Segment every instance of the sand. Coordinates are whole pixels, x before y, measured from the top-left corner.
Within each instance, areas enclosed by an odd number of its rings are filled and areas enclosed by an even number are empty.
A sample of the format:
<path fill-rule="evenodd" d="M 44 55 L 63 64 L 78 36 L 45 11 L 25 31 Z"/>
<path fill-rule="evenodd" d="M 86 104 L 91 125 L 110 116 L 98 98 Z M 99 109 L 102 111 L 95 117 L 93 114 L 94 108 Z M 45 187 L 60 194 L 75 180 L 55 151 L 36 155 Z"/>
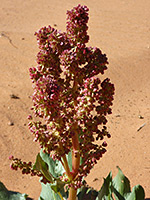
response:
<path fill-rule="evenodd" d="M 150 39 L 150 0 L 98 0 L 72 1 L 66 0 L 58 1 L 46 0 L 42 1 L 38 0 L 0 0 L 0 15 L 0 92 L 1 96 L 0 101 L 0 156 L 0 179 L 9 190 L 18 191 L 22 193 L 27 193 L 31 197 L 37 200 L 39 196 L 41 188 L 38 178 L 22 175 L 19 171 L 15 172 L 10 170 L 8 157 L 12 154 L 26 161 L 30 160 L 34 163 L 37 152 L 39 152 L 39 145 L 33 142 L 33 137 L 28 129 L 27 122 L 28 124 L 27 116 L 31 113 L 30 108 L 32 104 L 30 96 L 33 92 L 31 81 L 29 78 L 29 67 L 36 66 L 36 55 L 38 51 L 36 39 L 33 33 L 43 26 L 51 25 L 56 27 L 58 30 L 65 31 L 66 15 L 66 11 L 71 9 L 79 3 L 88 6 L 90 10 L 89 31 L 90 39 L 89 46 L 95 46 L 100 48 L 109 57 L 109 65 L 106 74 L 115 85 L 115 98 L 113 108 L 113 113 L 109 118 L 108 128 L 112 136 L 108 143 L 108 151 L 91 172 L 87 179 L 88 184 L 96 189 L 100 189 L 104 178 L 112 170 L 114 177 L 117 172 L 116 166 L 120 167 L 125 175 L 130 179 L 132 187 L 140 183 L 145 189 L 146 198 L 150 198 L 150 150 L 149 146 L 150 136 Z M 15 95 L 20 98 L 12 98 Z"/>

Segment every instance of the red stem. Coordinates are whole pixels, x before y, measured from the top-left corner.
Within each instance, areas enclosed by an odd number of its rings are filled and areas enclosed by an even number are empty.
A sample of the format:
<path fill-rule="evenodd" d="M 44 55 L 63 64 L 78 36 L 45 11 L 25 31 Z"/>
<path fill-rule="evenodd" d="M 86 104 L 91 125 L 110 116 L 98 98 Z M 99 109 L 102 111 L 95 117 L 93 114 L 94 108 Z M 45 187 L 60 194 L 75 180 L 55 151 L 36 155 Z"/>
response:
<path fill-rule="evenodd" d="M 77 122 L 75 122 L 75 123 L 72 128 L 73 128 L 74 135 L 72 137 L 72 148 L 73 146 L 72 155 L 72 169 L 73 177 L 75 177 L 78 172 L 79 167 L 80 163 L 79 145 L 79 142 L 77 129 L 78 127 Z M 74 80 L 74 84 L 73 86 L 74 92 L 76 92 L 78 88 L 78 84 L 76 76 L 75 76 Z M 75 97 L 74 102 L 74 106 L 76 107 L 77 105 L 77 101 Z"/>
<path fill-rule="evenodd" d="M 66 160 L 66 155 L 65 155 L 61 157 L 63 158 L 63 160 L 62 164 L 64 168 L 69 179 L 72 180 L 73 177 L 71 173 L 69 168 L 67 158 Z"/>
<path fill-rule="evenodd" d="M 68 200 L 76 200 L 77 193 L 77 189 L 76 191 L 72 186 L 69 190 L 69 196 Z"/>
<path fill-rule="evenodd" d="M 72 144 L 73 148 L 72 153 L 72 169 L 73 177 L 75 177 L 77 175 L 80 164 L 80 158 L 79 149 L 79 145 L 78 134 L 76 130 L 75 129 L 75 133 L 73 137 L 72 135 Z"/>
<path fill-rule="evenodd" d="M 72 137 L 72 171 L 73 179 L 75 178 L 78 172 L 79 167 L 80 165 L 80 158 L 79 149 L 80 151 L 79 145 L 78 132 L 77 130 L 78 126 L 76 121 L 75 123 L 72 127 L 74 134 Z M 69 196 L 68 200 L 76 200 L 77 192 L 74 187 L 71 187 L 69 190 Z M 73 88 L 75 93 L 77 90 L 78 83 L 76 77 L 76 75 L 74 79 L 74 83 Z M 77 106 L 77 101 L 75 97 L 74 102 L 74 106 Z"/>

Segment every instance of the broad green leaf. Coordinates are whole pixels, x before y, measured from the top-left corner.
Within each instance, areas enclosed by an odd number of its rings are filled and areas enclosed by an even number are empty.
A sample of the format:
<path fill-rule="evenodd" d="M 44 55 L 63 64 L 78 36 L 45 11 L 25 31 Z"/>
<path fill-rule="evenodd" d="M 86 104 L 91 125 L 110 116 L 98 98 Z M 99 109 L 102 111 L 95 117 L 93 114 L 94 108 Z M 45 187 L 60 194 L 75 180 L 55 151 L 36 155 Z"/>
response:
<path fill-rule="evenodd" d="M 61 200 L 61 199 L 58 193 L 54 193 L 56 192 L 51 188 L 51 184 L 47 183 L 48 184 L 41 183 L 42 187 L 42 189 L 39 200 Z M 67 198 L 63 196 L 64 200 L 67 200 Z"/>
<path fill-rule="evenodd" d="M 81 191 L 78 193 L 78 200 L 85 200 L 83 199 L 88 200 L 95 200 L 98 194 L 98 192 L 97 191 L 87 187 L 82 187 Z"/>
<path fill-rule="evenodd" d="M 140 185 L 136 185 L 138 186 L 133 187 L 132 192 L 131 192 L 129 196 L 128 194 L 128 198 L 127 196 L 126 200 L 144 200 L 145 198 L 145 193 L 143 187 Z"/>
<path fill-rule="evenodd" d="M 78 189 L 77 193 L 78 199 L 79 200 L 83 199 L 83 197 L 87 190 L 87 187 L 83 186 L 82 187 Z"/>
<path fill-rule="evenodd" d="M 7 189 L 1 181 L 0 184 L 0 200 L 26 200 L 26 199 L 28 195 L 26 194 L 22 194 L 20 193 L 7 190 Z"/>
<path fill-rule="evenodd" d="M 42 186 L 42 193 L 43 195 L 43 191 L 47 190 L 48 194 L 49 192 L 49 186 L 52 192 L 53 190 L 53 195 L 55 198 L 58 194 L 58 197 L 56 198 L 60 198 L 59 197 L 58 193 L 56 196 L 56 193 L 60 192 L 63 197 L 66 198 L 67 198 L 67 194 L 64 190 L 64 186 L 66 184 L 59 180 L 59 177 L 62 176 L 65 171 L 60 161 L 56 160 L 55 161 L 48 155 L 50 154 L 45 153 L 44 154 L 42 150 L 41 149 L 40 155 L 43 161 L 47 164 L 48 168 L 50 174 L 54 177 L 53 182 L 52 184 L 46 184 L 46 186 L 42 183 L 41 182 Z M 40 197 L 44 198 L 43 197 L 45 194 L 42 196 Z"/>
<path fill-rule="evenodd" d="M 68 193 L 67 192 L 66 193 L 64 189 L 65 183 L 64 183 L 58 179 L 52 184 L 50 184 L 50 185 L 52 189 L 55 193 L 59 193 L 63 196 L 61 197 L 67 198 L 68 197 Z"/>
<path fill-rule="evenodd" d="M 60 161 L 56 160 L 54 160 L 48 155 L 50 154 L 45 153 L 44 154 L 42 150 L 40 152 L 40 156 L 43 161 L 48 165 L 48 167 L 49 173 L 54 177 L 53 181 L 54 180 L 53 184 L 49 184 L 51 188 L 54 191 L 52 192 L 57 192 L 59 191 L 63 197 L 67 198 L 67 192 L 64 191 L 64 186 L 65 184 L 59 180 L 59 177 L 62 176 L 65 171 Z M 70 151 L 66 156 L 70 170 L 72 170 L 72 155 Z M 81 158 L 80 163 L 82 163 L 82 159 Z M 42 186 L 42 188 L 45 188 L 45 186 Z M 41 196 L 42 198 L 44 197 L 42 196 Z M 43 195 L 43 192 L 42 193 Z"/>
<path fill-rule="evenodd" d="M 125 198 L 114 188 L 113 187 L 113 191 L 115 199 L 116 200 L 125 200 Z M 126 195 L 126 194 L 125 193 L 125 195 Z"/>
<path fill-rule="evenodd" d="M 112 183 L 113 183 L 114 192 L 117 196 L 117 192 L 118 193 L 123 197 L 125 194 L 130 192 L 131 191 L 130 188 L 130 182 L 126 176 L 124 176 L 124 175 L 119 167 L 117 167 L 118 169 L 118 173 L 114 179 L 113 179 Z M 117 199 L 121 200 L 118 198 L 115 199 L 117 200 Z"/>
<path fill-rule="evenodd" d="M 53 177 L 49 171 L 48 166 L 48 164 L 44 161 L 40 155 L 41 154 L 38 154 L 36 160 L 35 165 L 34 163 L 33 169 L 37 169 L 36 170 L 41 172 L 47 180 L 51 182 L 52 184 L 53 180 Z"/>
<path fill-rule="evenodd" d="M 43 152 L 41 149 L 40 154 L 40 155 L 43 160 L 44 161 L 48 164 L 50 173 L 56 178 L 58 178 L 59 176 L 63 176 L 62 175 L 65 171 L 60 161 L 56 160 L 55 161 L 48 155 L 50 154 L 44 153 Z M 70 171 L 72 171 L 72 152 L 70 151 L 66 156 L 68 163 Z M 82 162 L 82 158 L 80 158 L 80 164 L 82 164 L 83 160 Z"/>
<path fill-rule="evenodd" d="M 39 200 L 42 200 L 40 199 L 45 200 L 60 200 L 62 199 L 58 196 L 59 195 L 55 193 L 51 188 L 50 184 L 48 182 L 47 184 L 41 183 L 42 189 Z"/>
<path fill-rule="evenodd" d="M 65 184 L 66 183 L 61 182 L 63 181 L 57 180 L 52 184 L 51 183 L 51 187 L 56 193 L 61 191 Z"/>
<path fill-rule="evenodd" d="M 44 162 L 47 163 L 47 166 L 48 164 L 50 175 L 51 173 L 54 178 L 59 178 L 59 176 L 62 176 L 65 171 L 60 161 L 56 160 L 55 161 L 48 155 L 50 154 L 44 153 L 41 149 L 40 154 L 40 155 Z"/>
<path fill-rule="evenodd" d="M 112 193 L 112 172 L 110 172 L 106 179 L 104 177 L 104 182 L 98 194 L 98 196 L 97 200 L 113 200 Z"/>

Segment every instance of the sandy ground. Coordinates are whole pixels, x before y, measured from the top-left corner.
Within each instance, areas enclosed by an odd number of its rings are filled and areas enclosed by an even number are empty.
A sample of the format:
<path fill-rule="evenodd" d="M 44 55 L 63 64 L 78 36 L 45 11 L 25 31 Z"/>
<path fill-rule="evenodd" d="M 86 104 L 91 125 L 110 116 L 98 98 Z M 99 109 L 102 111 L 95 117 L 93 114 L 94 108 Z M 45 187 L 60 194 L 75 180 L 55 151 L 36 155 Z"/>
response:
<path fill-rule="evenodd" d="M 113 109 L 113 113 L 109 118 L 109 122 L 108 126 L 111 133 L 112 137 L 109 141 L 108 151 L 103 158 L 95 167 L 87 178 L 88 184 L 96 189 L 100 189 L 104 176 L 105 178 L 111 169 L 115 177 L 117 172 L 116 165 L 120 166 L 126 176 L 130 179 L 132 188 L 135 184 L 140 184 L 145 188 L 146 198 L 150 198 L 150 148 L 149 144 L 150 138 L 150 42 L 150 0 L 91 0 L 79 1 L 75 0 L 71 1 L 67 0 L 46 0 L 42 1 L 38 0 L 0 0 L 0 92 L 1 96 L 0 101 L 0 164 L 0 180 L 11 190 L 29 194 L 29 196 L 37 200 L 40 193 L 41 187 L 36 177 L 24 176 L 19 172 L 10 171 L 8 157 L 12 154 L 27 161 L 30 160 L 34 162 L 36 154 L 39 150 L 38 144 L 32 142 L 33 139 L 27 127 L 27 117 L 30 112 L 30 108 L 32 104 L 30 97 L 33 91 L 28 71 L 29 67 L 36 66 L 35 58 L 38 51 L 34 32 L 43 26 L 56 24 L 58 30 L 65 31 L 66 12 L 79 3 L 88 6 L 90 10 L 89 30 L 90 40 L 89 45 L 101 48 L 107 55 L 109 59 L 109 69 L 106 74 L 115 85 L 116 91 Z M 17 95 L 19 99 L 10 98 L 12 94 Z M 138 130 L 144 123 L 144 127 Z"/>

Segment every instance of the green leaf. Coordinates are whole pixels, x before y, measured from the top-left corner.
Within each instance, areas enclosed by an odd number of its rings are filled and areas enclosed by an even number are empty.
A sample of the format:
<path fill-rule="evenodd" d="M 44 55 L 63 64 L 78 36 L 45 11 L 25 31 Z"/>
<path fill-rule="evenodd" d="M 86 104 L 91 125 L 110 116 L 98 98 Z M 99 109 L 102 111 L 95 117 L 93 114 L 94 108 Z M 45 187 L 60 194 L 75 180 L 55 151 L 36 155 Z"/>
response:
<path fill-rule="evenodd" d="M 82 187 L 78 189 L 77 193 L 78 199 L 79 200 L 83 199 L 83 197 L 87 190 L 87 187 L 83 186 Z"/>
<path fill-rule="evenodd" d="M 114 178 L 112 182 L 113 182 L 114 193 L 116 197 L 116 200 L 120 199 L 119 200 L 121 199 L 119 198 L 124 199 L 123 196 L 131 191 L 130 188 L 130 183 L 129 179 L 125 176 L 124 175 L 119 167 L 117 167 L 118 169 L 118 173 L 115 178 Z"/>
<path fill-rule="evenodd" d="M 41 172 L 47 180 L 51 182 L 52 184 L 53 180 L 53 177 L 51 173 L 49 171 L 47 163 L 44 161 L 40 155 L 41 154 L 38 154 L 36 160 L 35 165 L 34 163 L 33 169 L 37 169 L 36 170 Z"/>
<path fill-rule="evenodd" d="M 60 178 L 58 177 L 62 176 L 65 171 L 60 161 L 56 160 L 55 161 L 48 155 L 50 154 L 44 153 L 41 149 L 40 154 L 40 155 L 42 159 L 45 163 L 47 163 L 49 170 L 50 174 L 55 178 Z"/>
<path fill-rule="evenodd" d="M 125 198 L 114 188 L 113 187 L 113 191 L 115 199 L 116 200 L 125 200 Z M 126 197 L 126 194 L 125 195 Z"/>
<path fill-rule="evenodd" d="M 97 191 L 92 189 L 93 188 L 84 187 L 84 185 L 81 189 L 81 190 L 78 195 L 78 200 L 95 200 L 98 194 L 98 192 Z"/>
<path fill-rule="evenodd" d="M 53 184 L 50 184 L 53 191 L 56 193 L 60 192 L 60 193 L 63 197 L 67 198 L 68 196 L 67 191 L 66 193 L 64 189 L 65 183 L 64 184 L 61 180 L 57 179 Z"/>
<path fill-rule="evenodd" d="M 62 176 L 65 171 L 60 161 L 56 160 L 55 161 L 48 155 L 50 154 L 44 153 L 41 149 L 40 153 L 40 157 L 41 155 L 42 160 L 48 164 L 50 173 L 54 176 L 52 177 L 59 178 L 57 177 Z M 68 163 L 70 171 L 72 171 L 72 152 L 70 151 L 66 156 Z M 82 162 L 82 158 L 80 158 L 80 164 L 82 164 L 83 160 Z"/>
<path fill-rule="evenodd" d="M 41 149 L 40 154 L 40 156 L 42 160 L 47 165 L 46 169 L 44 166 L 44 169 L 49 171 L 49 172 L 53 178 L 53 183 L 48 186 L 46 186 L 42 183 L 41 182 L 42 186 L 41 198 L 43 198 L 45 200 L 45 197 L 44 191 L 47 191 L 49 194 L 49 187 L 51 187 L 51 192 L 52 190 L 54 194 L 55 193 L 60 192 L 63 197 L 66 198 L 68 197 L 67 192 L 64 191 L 64 185 L 66 184 L 59 180 L 59 177 L 62 176 L 65 171 L 60 161 L 56 160 L 54 160 L 48 155 L 50 154 L 44 153 Z M 70 151 L 66 156 L 70 170 L 72 170 L 72 154 Z M 80 163 L 82 163 L 82 159 L 81 158 Z M 48 196 L 46 197 L 47 199 L 48 197 Z M 40 168 L 38 165 L 37 166 Z"/>
<path fill-rule="evenodd" d="M 41 183 L 42 189 L 39 200 L 42 200 L 40 199 L 45 200 L 61 200 L 58 194 L 56 194 L 51 188 L 51 186 L 48 182 L 47 184 Z"/>
<path fill-rule="evenodd" d="M 98 194 L 98 196 L 97 200 L 113 200 L 112 193 L 112 172 L 110 172 L 106 179 L 104 177 L 104 182 Z"/>
<path fill-rule="evenodd" d="M 59 186 L 58 188 L 57 185 L 55 189 L 54 186 L 55 187 L 54 183 L 53 185 L 48 183 L 47 184 L 41 183 L 42 187 L 42 189 L 39 200 L 61 200 L 60 196 L 59 196 L 58 192 L 60 192 L 64 199 L 65 200 L 65 199 L 67 200 L 67 194 L 66 196 L 65 191 L 63 195 L 62 192 L 63 194 L 62 190 L 58 191 Z M 55 190 L 57 191 L 55 193 L 54 189 Z M 53 188 L 53 189 L 51 188 L 52 186 Z"/>
<path fill-rule="evenodd" d="M 7 189 L 1 181 L 0 184 L 0 200 L 26 200 L 26 199 L 28 195 L 26 194 L 22 194 L 20 193 L 7 190 Z"/>
<path fill-rule="evenodd" d="M 132 192 L 131 192 L 129 196 L 128 194 L 128 198 L 127 196 L 126 200 L 144 200 L 145 198 L 145 193 L 143 187 L 140 185 L 136 185 L 138 186 L 133 187 Z"/>
<path fill-rule="evenodd" d="M 67 194 L 64 190 L 64 185 L 66 184 L 62 182 L 59 178 L 61 176 L 62 176 L 65 171 L 60 161 L 56 160 L 54 160 L 48 155 L 50 154 L 44 153 L 41 149 L 40 154 L 40 155 L 42 159 L 47 165 L 49 172 L 52 176 L 53 178 L 53 182 L 50 184 L 46 184 L 46 185 L 42 183 L 41 182 L 42 186 L 41 198 L 43 198 L 45 200 L 45 198 L 48 199 L 49 193 L 53 192 L 52 193 L 52 200 L 55 196 L 56 199 L 60 199 L 59 195 L 55 193 L 61 192 L 59 193 L 65 198 L 67 198 Z M 44 193 L 47 192 L 48 194 L 48 195 Z"/>

